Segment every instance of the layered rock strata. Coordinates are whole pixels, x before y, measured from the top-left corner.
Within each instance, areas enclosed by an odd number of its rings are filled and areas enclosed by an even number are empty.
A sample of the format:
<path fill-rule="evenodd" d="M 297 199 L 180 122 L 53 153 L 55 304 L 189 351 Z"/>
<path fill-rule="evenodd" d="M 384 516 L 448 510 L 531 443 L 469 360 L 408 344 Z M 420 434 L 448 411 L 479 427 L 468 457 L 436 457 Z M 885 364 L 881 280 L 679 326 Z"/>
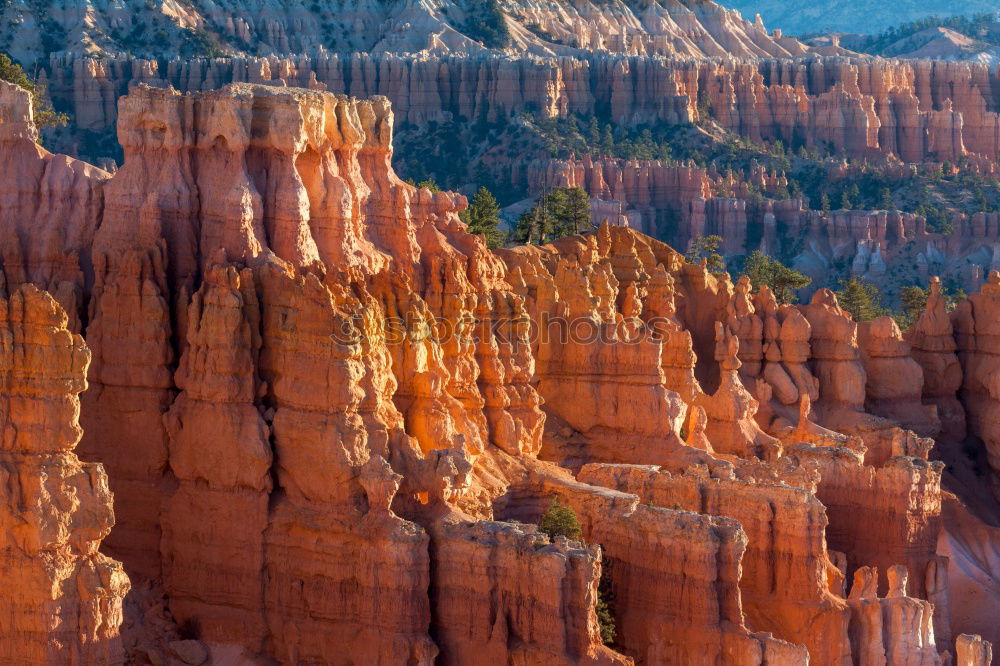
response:
<path fill-rule="evenodd" d="M 421 56 L 386 53 L 343 55 L 323 53 L 308 55 L 155 61 L 130 57 L 98 59 L 54 55 L 48 64 L 46 80 L 56 101 L 72 107 L 81 128 L 99 129 L 115 123 L 115 99 L 137 83 L 169 84 L 183 91 L 207 90 L 232 82 L 281 83 L 360 95 L 386 94 L 393 103 L 401 122 L 419 124 L 450 117 L 496 121 L 519 111 L 533 110 L 549 116 L 592 115 L 605 108 L 616 122 L 647 124 L 692 122 L 706 109 L 725 128 L 757 141 L 779 139 L 794 147 L 826 145 L 854 157 L 891 152 L 906 163 L 932 159 L 953 161 L 972 153 L 994 161 L 1000 148 L 1000 117 L 992 91 L 997 87 L 997 73 L 986 64 L 933 61 L 900 61 L 871 58 L 786 58 L 757 60 L 627 57 L 596 52 L 578 52 L 572 57 L 513 57 L 498 54 Z"/>
<path fill-rule="evenodd" d="M 994 213 L 956 214 L 952 221 L 954 229 L 949 235 L 928 230 L 925 217 L 897 211 L 836 210 L 826 214 L 810 209 L 802 199 L 752 198 L 745 181 L 692 165 L 655 161 L 596 159 L 585 156 L 579 159 L 538 161 L 529 166 L 527 179 L 536 194 L 546 187 L 583 187 L 592 197 L 592 222 L 598 225 L 605 221 L 630 227 L 681 247 L 687 247 L 694 237 L 716 235 L 724 239 L 719 249 L 727 256 L 748 254 L 757 249 L 769 254 L 788 253 L 795 268 L 824 284 L 831 273 L 846 265 L 851 275 L 877 281 L 886 279 L 889 266 L 908 266 L 903 275 L 923 283 L 938 274 L 975 292 L 992 266 L 999 269 L 994 249 L 1000 245 L 1000 218 Z M 765 192 L 774 192 L 782 176 L 754 168 L 746 179 Z"/>

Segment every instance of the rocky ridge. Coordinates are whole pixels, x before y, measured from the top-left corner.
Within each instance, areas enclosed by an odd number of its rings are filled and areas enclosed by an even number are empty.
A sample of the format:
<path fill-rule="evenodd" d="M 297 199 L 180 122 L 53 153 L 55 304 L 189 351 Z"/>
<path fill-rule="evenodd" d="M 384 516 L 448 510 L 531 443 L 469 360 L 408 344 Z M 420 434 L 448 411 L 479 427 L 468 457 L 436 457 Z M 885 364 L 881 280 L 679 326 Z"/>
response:
<path fill-rule="evenodd" d="M 210 644 L 233 644 L 284 663 L 497 663 L 648 664 L 701 662 L 750 664 L 945 663 L 950 655 L 971 666 L 990 663 L 990 644 L 967 634 L 965 570 L 936 551 L 942 534 L 942 463 L 928 459 L 942 423 L 938 405 L 958 406 L 989 452 L 998 448 L 989 421 L 998 275 L 953 318 L 929 302 L 914 355 L 891 322 L 857 326 L 825 289 L 804 306 L 779 306 L 771 294 L 687 263 L 670 247 L 630 229 L 611 226 L 552 245 L 492 252 L 458 220 L 464 197 L 408 186 L 391 169 L 393 113 L 386 98 L 358 100 L 317 91 L 240 83 L 196 94 L 138 85 L 117 107 L 124 165 L 113 175 L 36 147 L 27 94 L 0 82 L 0 158 L 14 182 L 1 195 L 2 263 L 11 304 L 29 300 L 74 357 L 72 379 L 48 388 L 46 410 L 28 409 L 11 433 L 32 436 L 43 413 L 48 446 L 64 449 L 81 437 L 73 420 L 89 349 L 93 359 L 81 405 L 82 455 L 106 466 L 117 522 L 101 548 L 121 559 L 133 580 L 162 583 L 171 617 Z M 127 586 L 119 569 L 113 585 L 88 578 L 73 591 L 106 600 L 98 635 L 113 662 L 116 606 Z M 554 497 L 573 508 L 582 525 L 582 542 L 547 539 L 533 525 Z M 595 609 L 600 579 L 613 591 L 614 646 L 602 645 Z M 110 525 L 108 496 L 98 492 L 102 528 L 90 531 L 77 562 L 108 563 L 95 547 Z M 74 648 L 48 626 L 37 642 L 56 656 L 16 655 L 28 664 L 65 660 Z M 63 362 L 52 352 L 29 369 L 45 380 Z M 27 618 L 46 618 L 50 607 L 40 600 L 22 611 Z M 23 479 L 32 469 L 31 450 L 12 462 Z M 12 383 L 1 394 L 14 407 L 19 396 Z"/>
<path fill-rule="evenodd" d="M 428 54 L 500 52 L 539 55 L 573 55 L 593 51 L 640 55 L 783 57 L 805 53 L 808 49 L 796 40 L 768 32 L 759 18 L 748 20 L 714 2 L 668 0 L 640 3 L 624 0 L 545 3 L 534 0 L 479 1 L 475 0 L 414 0 L 313 3 L 293 2 L 278 6 L 254 0 L 237 2 L 159 2 L 120 4 L 87 0 L 48 8 L 14 0 L 0 8 L 0 49 L 27 63 L 54 52 L 107 56 L 133 53 L 148 56 L 284 55 L 322 50 L 334 53 L 421 53 Z"/>

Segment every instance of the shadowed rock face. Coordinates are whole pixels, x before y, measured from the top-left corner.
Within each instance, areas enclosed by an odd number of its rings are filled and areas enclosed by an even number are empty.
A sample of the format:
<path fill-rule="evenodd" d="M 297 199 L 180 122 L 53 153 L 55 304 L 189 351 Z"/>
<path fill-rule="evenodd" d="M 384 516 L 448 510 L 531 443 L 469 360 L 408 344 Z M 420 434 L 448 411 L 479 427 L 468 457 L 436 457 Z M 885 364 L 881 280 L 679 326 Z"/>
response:
<path fill-rule="evenodd" d="M 114 175 L 49 154 L 32 143 L 29 97 L 0 82 L 0 160 L 13 165 L 11 206 L 0 208 L 1 254 L 8 296 L 0 399 L 9 492 L 36 494 L 12 501 L 4 558 L 11 580 L 33 573 L 75 583 L 26 592 L 14 601 L 29 627 L 0 623 L 0 645 L 25 664 L 119 660 L 121 600 L 129 587 L 114 555 L 134 579 L 164 591 L 172 619 L 212 644 L 234 644 L 285 663 L 813 664 L 942 663 L 966 617 L 949 613 L 965 601 L 951 594 L 948 561 L 936 551 L 942 533 L 942 464 L 928 460 L 932 443 L 899 425 L 940 429 L 942 403 L 968 413 L 970 428 L 989 442 L 987 391 L 976 369 L 995 347 L 987 318 L 990 287 L 942 325 L 935 300 L 919 326 L 914 359 L 896 329 L 883 321 L 859 331 L 830 292 L 819 292 L 810 305 L 779 307 L 771 294 L 686 263 L 671 247 L 627 228 L 604 226 L 596 234 L 492 253 L 456 215 L 465 198 L 402 183 L 390 168 L 393 114 L 385 98 L 363 101 L 312 90 L 239 84 L 191 95 L 141 86 L 122 100 L 117 114 L 125 165 Z M 534 526 L 554 498 L 573 508 L 586 544 L 541 535 Z M 613 648 L 602 644 L 596 608 L 599 588 L 618 626 Z M 967 664 L 988 664 L 989 644 L 958 635 L 957 650 Z M 82 435 L 81 452 L 108 470 L 79 463 L 69 451 Z M 62 607 L 82 626 L 46 622 Z"/>

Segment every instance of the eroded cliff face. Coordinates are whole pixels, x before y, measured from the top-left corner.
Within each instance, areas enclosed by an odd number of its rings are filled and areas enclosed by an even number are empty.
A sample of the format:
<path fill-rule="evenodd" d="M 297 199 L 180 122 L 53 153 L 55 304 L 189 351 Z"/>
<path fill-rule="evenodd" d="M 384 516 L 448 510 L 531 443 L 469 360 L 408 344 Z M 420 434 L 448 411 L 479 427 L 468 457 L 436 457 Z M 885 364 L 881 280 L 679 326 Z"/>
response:
<path fill-rule="evenodd" d="M 122 622 L 122 603 L 131 586 L 121 564 L 98 550 L 115 522 L 107 475 L 99 463 L 83 463 L 73 451 L 81 436 L 79 395 L 86 387 L 86 371 L 91 357 L 81 337 L 67 329 L 67 314 L 49 294 L 26 282 L 0 298 L 0 360 L 2 447 L 0 451 L 0 477 L 3 481 L 0 521 L 4 527 L 0 548 L 0 578 L 6 591 L 2 602 L 4 619 L 0 626 L 0 659 L 7 663 L 50 664 L 80 663 L 110 665 L 123 663 L 124 655 L 119 629 Z"/>
<path fill-rule="evenodd" d="M 1000 118 L 993 91 L 998 86 L 997 73 L 986 64 L 848 57 L 733 59 L 747 56 L 730 50 L 711 58 L 626 57 L 589 50 L 563 58 L 516 58 L 493 53 L 423 57 L 396 53 L 343 55 L 322 53 L 277 57 L 172 60 L 166 63 L 129 57 L 95 59 L 86 57 L 54 56 L 48 61 L 46 81 L 54 98 L 72 108 L 80 128 L 98 129 L 115 123 L 115 100 L 137 82 L 168 83 L 182 91 L 208 90 L 231 82 L 277 83 L 330 90 L 360 96 L 387 95 L 401 122 L 419 124 L 452 116 L 495 121 L 524 110 L 551 116 L 604 114 L 617 123 L 645 124 L 693 122 L 706 113 L 723 127 L 756 141 L 780 139 L 789 145 L 822 146 L 853 157 L 892 153 L 907 164 L 931 159 L 955 161 L 966 155 L 978 155 L 994 163 L 1000 150 Z"/>
<path fill-rule="evenodd" d="M 779 307 L 771 293 L 712 275 L 660 242 L 626 228 L 612 227 L 550 245 L 492 252 L 458 220 L 462 196 L 411 187 L 390 169 L 393 114 L 386 98 L 361 101 L 314 90 L 239 84 L 200 94 L 138 86 L 118 104 L 118 130 L 126 161 L 114 176 L 78 165 L 76 176 L 49 188 L 44 165 L 60 161 L 32 145 L 29 98 L 0 83 L 0 154 L 20 159 L 18 207 L 0 209 L 2 231 L 54 229 L 0 248 L 13 304 L 28 300 L 59 310 L 34 284 L 50 289 L 70 313 L 45 319 L 62 346 L 46 343 L 30 370 L 47 380 L 67 362 L 51 348 L 73 350 L 73 380 L 45 390 L 47 412 L 30 403 L 9 431 L 12 448 L 27 435 L 64 456 L 81 435 L 74 421 L 88 346 L 93 357 L 81 415 L 85 456 L 105 464 L 118 520 L 104 544 L 138 582 L 162 584 L 171 618 L 211 644 L 233 644 L 284 663 L 763 664 L 944 663 L 947 651 L 973 664 L 988 664 L 989 644 L 965 634 L 962 589 L 951 596 L 948 562 L 935 551 L 942 528 L 942 464 L 928 460 L 933 442 L 899 426 L 940 430 L 939 402 L 969 412 L 970 428 L 987 436 L 988 405 L 975 374 L 979 356 L 991 354 L 988 288 L 955 321 L 956 347 L 928 340 L 950 335 L 932 316 L 915 363 L 896 329 L 883 323 L 861 330 L 824 290 L 809 305 Z M 81 541 L 61 537 L 49 548 L 74 553 L 73 566 L 103 566 L 114 574 L 60 591 L 56 603 L 75 604 L 75 593 L 102 600 L 100 622 L 73 640 L 113 648 L 125 576 L 95 550 L 110 526 L 108 489 L 93 470 L 98 522 Z M 532 525 L 556 498 L 580 518 L 583 543 L 547 538 Z M 914 379 L 937 360 L 966 379 L 898 387 L 887 372 Z M 602 645 L 596 608 L 600 587 L 618 626 L 613 646 Z M 45 198 L 94 201 L 59 219 L 37 204 Z M 26 404 L 13 380 L 1 394 L 12 410 Z M 34 566 L 38 551 L 10 549 L 19 566 Z M 62 644 L 57 629 L 45 624 L 37 641 Z M 15 628 L 0 626 L 0 645 L 17 645 Z M 12 341 L 28 337 L 10 316 Z M 47 663 L 18 647 L 18 660 Z"/>
<path fill-rule="evenodd" d="M 230 82 L 274 83 L 341 92 L 358 96 L 387 95 L 404 130 L 400 168 L 420 180 L 427 174 L 467 188 L 484 179 L 493 188 L 537 195 L 544 186 L 579 183 L 591 194 L 594 220 L 626 224 L 683 249 L 697 234 L 722 234 L 726 253 L 743 256 L 758 248 L 779 255 L 818 282 L 849 273 L 877 282 L 889 278 L 894 289 L 938 275 L 969 292 L 978 290 L 991 270 L 1000 269 L 1000 218 L 994 213 L 977 213 L 963 201 L 951 200 L 952 210 L 930 224 L 920 215 L 887 210 L 809 210 L 808 202 L 789 197 L 783 174 L 749 173 L 749 184 L 715 173 L 707 189 L 698 171 L 682 165 L 602 159 L 553 160 L 520 114 L 547 118 L 593 118 L 618 128 L 685 124 L 696 135 L 695 122 L 722 136 L 739 135 L 753 142 L 826 152 L 853 159 L 855 164 L 823 164 L 832 182 L 864 182 L 869 159 L 895 184 L 913 183 L 943 164 L 960 164 L 961 174 L 995 175 L 1000 151 L 996 72 L 986 64 L 773 53 L 734 46 L 721 54 L 708 47 L 709 58 L 683 49 L 669 57 L 621 54 L 590 41 L 585 48 L 554 54 L 523 48 L 515 53 L 453 49 L 417 54 L 401 49 L 348 54 L 309 50 L 283 55 L 158 60 L 129 56 L 52 55 L 40 75 L 59 107 L 71 110 L 80 130 L 61 148 L 69 153 L 105 158 L 111 152 L 95 148 L 92 137 L 104 135 L 116 120 L 116 100 L 140 81 L 185 91 L 209 90 Z M 478 171 L 420 166 L 427 143 L 448 145 L 453 131 Z M 553 22 L 572 22 L 575 10 L 552 13 L 551 8 L 529 7 L 524 15 L 562 35 Z M 608 7 L 586 18 L 611 24 L 625 16 Z M 699 29 L 689 34 L 701 44 L 727 41 Z M 907 210 L 917 210 L 914 197 L 896 203 Z M 751 184 L 774 198 L 761 201 Z M 524 159 L 524 141 L 529 141 L 532 160 Z M 937 228 L 954 228 L 954 233 L 931 233 Z M 711 14 L 711 3 L 693 8 Z M 642 21 L 657 13 L 651 6 Z"/>
<path fill-rule="evenodd" d="M 524 161 L 518 141 L 519 113 L 553 118 L 592 117 L 621 126 L 699 123 L 758 142 L 781 141 L 784 146 L 831 152 L 857 160 L 875 160 L 893 182 L 906 182 L 933 164 L 961 163 L 963 173 L 994 174 L 998 166 L 1000 123 L 994 92 L 998 85 L 997 72 L 982 64 L 889 60 L 856 57 L 756 58 L 625 57 L 593 49 L 563 57 L 515 57 L 490 52 L 423 56 L 401 53 L 331 54 L 174 60 L 53 56 L 42 73 L 57 104 L 71 110 L 80 129 L 98 132 L 115 124 L 118 98 L 140 82 L 187 91 L 209 90 L 231 82 L 276 83 L 364 96 L 386 95 L 415 145 L 425 145 L 420 129 L 433 122 L 455 128 L 470 146 L 495 140 L 496 146 L 478 157 L 492 179 L 536 195 L 546 186 L 582 185 L 591 195 L 594 220 L 625 224 L 682 248 L 696 235 L 722 235 L 726 254 L 744 255 L 758 248 L 790 258 L 797 269 L 819 281 L 848 272 L 877 282 L 890 276 L 898 282 L 927 281 L 936 274 L 970 292 L 977 290 L 991 270 L 1000 269 L 1000 220 L 996 213 L 948 213 L 952 234 L 933 233 L 921 215 L 889 210 L 809 210 L 808 202 L 788 197 L 786 176 L 752 167 L 745 180 L 673 163 L 588 158 L 551 161 L 541 149 Z M 831 182 L 851 181 L 864 175 L 855 164 L 824 164 Z M 420 163 L 420 155 L 405 153 L 402 164 Z M 751 185 L 774 199 L 756 197 Z"/>
<path fill-rule="evenodd" d="M 985 444 L 990 466 L 994 472 L 993 487 L 994 495 L 1000 497 L 1000 489 L 996 475 L 1000 468 L 1000 421 L 996 412 L 997 402 L 1000 398 L 1000 375 L 997 371 L 1000 358 L 995 352 L 995 343 L 1000 335 L 1000 271 L 992 271 L 987 282 L 979 293 L 974 295 L 953 314 L 952 319 L 958 345 L 958 355 L 963 368 L 963 381 L 959 394 L 966 407 L 967 420 L 969 432 L 981 440 Z"/>
<path fill-rule="evenodd" d="M 546 187 L 582 187 L 592 196 L 591 219 L 596 225 L 605 222 L 627 226 L 684 248 L 697 236 L 719 235 L 723 240 L 719 250 L 727 256 L 747 255 L 758 248 L 767 254 L 791 256 L 789 263 L 821 284 L 843 267 L 853 276 L 881 283 L 905 275 L 907 280 L 925 282 L 938 275 L 971 291 L 979 290 L 990 270 L 1000 269 L 1000 217 L 995 213 L 953 214 L 951 234 L 929 231 L 925 217 L 911 213 L 881 210 L 810 210 L 807 201 L 750 196 L 751 185 L 766 193 L 788 185 L 785 177 L 754 166 L 745 180 L 694 165 L 641 160 L 595 159 L 585 156 L 579 159 L 538 161 L 529 166 L 527 178 L 536 194 Z M 835 172 L 827 175 L 834 180 L 843 175 Z"/>

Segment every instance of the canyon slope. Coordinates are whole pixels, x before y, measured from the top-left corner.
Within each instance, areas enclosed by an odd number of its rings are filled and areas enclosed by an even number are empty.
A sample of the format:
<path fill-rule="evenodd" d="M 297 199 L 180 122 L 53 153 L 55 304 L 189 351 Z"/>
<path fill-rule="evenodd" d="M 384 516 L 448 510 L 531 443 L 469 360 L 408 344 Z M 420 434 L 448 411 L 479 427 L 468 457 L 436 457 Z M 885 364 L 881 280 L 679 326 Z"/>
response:
<path fill-rule="evenodd" d="M 800 55 L 808 50 L 798 41 L 767 32 L 761 20 L 745 20 L 739 13 L 710 1 L 690 0 L 541 2 L 531 0 L 366 0 L 359 2 L 290 2 L 275 4 L 255 0 L 219 3 L 200 0 L 181 2 L 161 0 L 123 5 L 102 0 L 82 0 L 51 6 L 13 0 L 0 6 L 0 49 L 27 63 L 56 51 L 101 56 L 132 54 L 154 57 L 295 54 L 324 50 L 336 53 L 471 53 L 493 51 L 522 55 L 574 55 L 594 50 L 627 54 L 755 57 Z"/>
<path fill-rule="evenodd" d="M 997 366 L 1000 355 L 1000 271 L 954 313 L 948 312 L 936 281 L 925 313 L 905 338 L 891 319 L 856 324 L 825 288 L 804 305 L 779 305 L 770 290 L 718 275 L 635 229 L 611 225 L 552 244 L 492 251 L 459 220 L 463 195 L 407 185 L 392 169 L 394 114 L 389 99 L 242 82 L 199 93 L 139 85 L 119 99 L 114 119 L 125 160 L 114 174 L 37 146 L 29 94 L 0 81 L 0 169 L 10 177 L 0 195 L 2 401 L 9 534 L 0 574 L 8 589 L 24 590 L 0 627 L 0 643 L 17 664 L 156 662 L 166 654 L 193 665 L 237 652 L 282 663 L 383 664 L 990 664 L 999 597 L 976 583 L 998 571 L 989 549 L 999 530 L 981 519 L 1000 466 Z M 969 446 L 991 462 L 962 500 L 941 488 L 947 465 Z M 534 526 L 555 500 L 576 512 L 581 539 L 549 538 Z M 615 621 L 615 639 L 603 642 L 598 600 Z"/>

